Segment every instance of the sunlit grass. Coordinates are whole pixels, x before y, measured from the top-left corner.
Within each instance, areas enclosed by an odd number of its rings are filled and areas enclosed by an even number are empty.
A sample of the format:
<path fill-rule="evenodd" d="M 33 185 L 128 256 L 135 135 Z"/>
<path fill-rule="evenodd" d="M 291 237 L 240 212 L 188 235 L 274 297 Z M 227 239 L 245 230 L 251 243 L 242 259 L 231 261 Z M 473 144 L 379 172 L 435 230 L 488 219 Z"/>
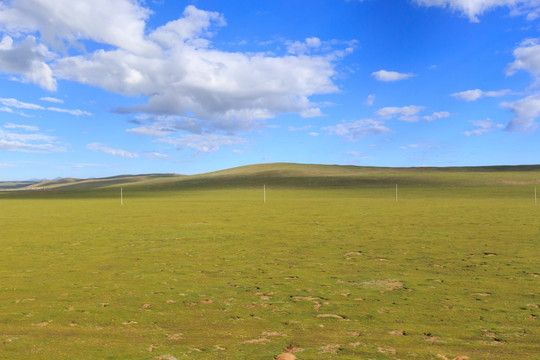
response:
<path fill-rule="evenodd" d="M 399 201 L 395 202 L 395 188 L 384 183 L 379 187 L 335 189 L 290 189 L 267 186 L 267 203 L 262 203 L 262 187 L 153 192 L 124 186 L 124 206 L 120 206 L 117 189 L 72 193 L 0 196 L 0 358 L 70 359 L 272 359 L 289 347 L 299 359 L 453 359 L 462 355 L 474 359 L 534 359 L 540 352 L 539 310 L 540 206 L 535 206 L 530 185 L 458 186 L 411 185 L 399 187 Z"/>

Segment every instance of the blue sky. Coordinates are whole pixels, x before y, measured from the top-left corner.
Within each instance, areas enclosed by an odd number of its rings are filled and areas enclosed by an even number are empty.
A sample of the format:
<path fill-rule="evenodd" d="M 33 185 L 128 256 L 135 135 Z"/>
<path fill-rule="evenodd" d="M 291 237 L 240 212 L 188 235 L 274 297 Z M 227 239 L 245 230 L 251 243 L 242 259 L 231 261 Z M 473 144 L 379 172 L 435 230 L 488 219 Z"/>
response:
<path fill-rule="evenodd" d="M 85 178 L 140 173 L 168 173 L 195 174 L 255 163 L 288 162 L 402 167 L 417 166 L 457 166 L 539 164 L 540 70 L 540 3 L 536 0 L 411 0 L 229 1 L 207 0 L 183 1 L 151 0 L 9 0 L 0 2 L 0 181 L 65 177 Z"/>

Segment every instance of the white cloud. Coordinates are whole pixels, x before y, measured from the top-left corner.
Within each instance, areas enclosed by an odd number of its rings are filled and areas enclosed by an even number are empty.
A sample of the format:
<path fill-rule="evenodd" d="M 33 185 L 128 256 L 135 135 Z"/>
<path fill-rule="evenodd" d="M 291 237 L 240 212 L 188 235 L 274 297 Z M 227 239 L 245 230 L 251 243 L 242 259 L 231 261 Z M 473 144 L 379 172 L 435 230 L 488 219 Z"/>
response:
<path fill-rule="evenodd" d="M 145 154 L 145 156 L 144 157 L 148 159 L 165 160 L 169 160 L 172 158 L 168 155 L 156 152 L 150 152 L 152 153 Z"/>
<path fill-rule="evenodd" d="M 93 151 L 100 151 L 110 155 L 119 156 L 130 158 L 137 158 L 138 154 L 133 152 L 125 151 L 127 150 L 117 149 L 111 148 L 99 143 L 89 143 L 91 144 L 87 144 L 86 148 Z"/>
<path fill-rule="evenodd" d="M 304 42 L 298 42 L 300 41 L 293 42 L 289 42 L 287 49 L 288 53 L 295 54 L 303 54 L 308 53 L 312 51 L 321 47 L 322 43 L 320 39 L 316 37 L 312 37 L 310 38 L 306 38 Z"/>
<path fill-rule="evenodd" d="M 21 125 L 8 123 L 2 126 L 10 131 L 6 131 L 0 128 L 0 150 L 24 152 L 41 152 L 45 153 L 50 152 L 65 152 L 66 148 L 56 145 L 56 138 L 39 133 L 39 128 L 31 125 Z"/>
<path fill-rule="evenodd" d="M 6 107 L 4 109 L 0 108 L 0 111 L 13 112 L 11 108 L 23 109 L 32 110 L 45 110 L 57 112 L 67 113 L 75 116 L 79 116 L 83 115 L 87 116 L 91 116 L 92 114 L 86 111 L 78 110 L 73 110 L 54 107 L 49 107 L 45 109 L 45 108 L 41 106 L 36 104 L 23 102 L 13 98 L 0 98 L 0 103 Z M 20 113 L 21 116 L 25 114 Z"/>
<path fill-rule="evenodd" d="M 51 144 L 38 144 L 26 143 L 18 141 L 8 141 L 0 138 L 0 150 L 12 151 L 25 152 L 39 152 L 43 153 L 54 152 L 64 152 L 65 150 L 64 148 L 56 147 Z"/>
<path fill-rule="evenodd" d="M 144 38 L 145 22 L 150 14 L 149 10 L 140 6 L 137 1 L 127 0 L 98 0 L 84 1 L 62 0 L 49 1 L 37 0 L 20 0 L 11 2 L 0 9 L 0 24 L 9 31 L 13 33 L 33 33 L 40 32 L 43 40 L 52 47 L 61 49 L 67 46 L 74 46 L 79 40 L 91 40 L 101 43 L 108 44 L 140 54 L 158 50 L 155 46 Z"/>
<path fill-rule="evenodd" d="M 381 121 L 370 119 L 363 119 L 352 122 L 346 123 L 344 122 L 337 125 L 325 128 L 325 129 L 337 135 L 342 136 L 351 141 L 355 141 L 360 139 L 368 135 L 378 135 L 388 133 L 392 131 L 381 123 Z"/>
<path fill-rule="evenodd" d="M 509 109 L 514 113 L 514 117 L 506 126 L 505 130 L 512 132 L 533 132 L 538 128 L 538 124 L 534 121 L 540 116 L 540 92 L 514 102 L 503 102 L 501 106 Z M 534 85 L 540 84 L 540 45 L 538 39 L 525 39 L 513 53 L 516 60 L 507 67 L 506 73 L 511 76 L 519 70 L 524 70 L 530 73 L 536 80 Z"/>
<path fill-rule="evenodd" d="M 483 94 L 482 90 L 478 89 L 472 89 L 474 90 L 469 90 L 461 92 L 450 94 L 454 97 L 461 100 L 470 101 L 474 101 L 482 97 L 484 95 Z"/>
<path fill-rule="evenodd" d="M 27 109 L 36 110 L 41 110 L 45 109 L 42 106 L 35 104 L 23 102 L 13 98 L 0 98 L 0 104 L 4 105 L 11 108 Z"/>
<path fill-rule="evenodd" d="M 48 107 L 47 110 L 56 112 L 67 113 L 75 116 L 79 116 L 83 115 L 88 116 L 92 116 L 93 114 L 89 112 L 76 109 L 75 110 L 65 109 L 53 107 Z"/>
<path fill-rule="evenodd" d="M 210 37 L 212 34 L 209 29 L 213 23 L 218 26 L 222 26 L 226 25 L 225 19 L 217 12 L 211 12 L 198 9 L 191 5 L 186 7 L 183 13 L 184 17 L 169 22 L 165 25 L 158 28 L 149 35 L 149 38 L 164 48 L 169 49 L 177 48 L 178 43 L 185 43 L 197 47 L 208 47 L 210 42 L 202 37 Z"/>
<path fill-rule="evenodd" d="M 56 90 L 57 85 L 50 67 L 47 62 L 53 60 L 56 56 L 43 45 L 37 43 L 35 37 L 30 35 L 16 43 L 11 37 L 6 35 L 3 38 L 0 44 L 0 71 L 11 74 L 20 75 L 24 81 L 35 83 L 45 89 L 52 91 Z M 2 16 L 4 15 L 0 7 L 0 29 L 2 25 Z"/>
<path fill-rule="evenodd" d="M 39 100 L 55 103 L 63 103 L 65 102 L 61 99 L 56 98 L 52 97 L 43 97 Z"/>
<path fill-rule="evenodd" d="M 372 106 L 374 104 L 376 96 L 375 94 L 369 94 L 365 100 L 364 100 L 363 104 L 368 106 Z"/>
<path fill-rule="evenodd" d="M 335 62 L 353 50 L 354 42 L 323 41 L 315 37 L 306 38 L 301 44 L 308 52 L 316 51 L 318 56 L 296 51 L 283 56 L 254 53 L 226 52 L 214 48 L 210 39 L 215 28 L 226 25 L 223 15 L 187 6 L 180 18 L 153 29 L 146 28 L 150 11 L 142 6 L 143 2 L 124 0 L 111 1 L 105 0 L 61 0 L 50 2 L 35 0 L 20 0 L 0 7 L 0 27 L 8 32 L 0 44 L 0 71 L 16 74 L 49 90 L 56 90 L 56 79 L 63 79 L 99 87 L 108 91 L 124 95 L 145 95 L 149 102 L 116 110 L 120 113 L 144 113 L 160 115 L 193 116 L 206 127 L 227 132 L 251 129 L 259 125 L 259 121 L 285 113 L 297 113 L 304 117 L 322 116 L 321 105 L 309 100 L 312 95 L 331 93 L 339 90 L 333 81 Z M 92 53 L 86 53 L 82 41 L 90 41 L 99 48 Z M 15 51 L 17 46 L 26 50 Z M 31 37 L 40 33 L 40 38 Z"/>
<path fill-rule="evenodd" d="M 321 110 L 320 108 L 309 108 L 305 110 L 302 110 L 300 113 L 301 117 L 305 118 L 318 117 L 322 116 L 324 115 Z"/>
<path fill-rule="evenodd" d="M 500 97 L 505 96 L 511 93 L 511 90 L 507 89 L 503 89 L 503 90 L 494 91 L 490 91 L 484 92 L 484 96 L 487 97 Z"/>
<path fill-rule="evenodd" d="M 411 106 L 397 107 L 387 107 L 377 110 L 376 114 L 384 119 L 390 119 L 396 117 L 400 120 L 405 121 L 411 122 L 415 122 L 419 120 L 418 113 L 425 108 L 423 106 L 409 105 Z"/>
<path fill-rule="evenodd" d="M 403 80 L 416 76 L 415 74 L 411 73 L 401 73 L 392 71 L 380 70 L 375 72 L 371 74 L 376 80 L 386 82 L 391 82 Z"/>
<path fill-rule="evenodd" d="M 438 149 L 442 147 L 438 145 L 424 144 L 411 144 L 404 146 L 400 146 L 400 149 L 404 150 L 411 149 L 423 149 L 421 148 L 428 149 Z"/>
<path fill-rule="evenodd" d="M 447 7 L 455 11 L 461 12 L 461 13 L 469 18 L 470 22 L 479 22 L 478 16 L 482 15 L 485 12 L 498 7 L 507 7 L 511 9 L 511 15 L 521 15 L 526 14 L 528 20 L 532 20 L 538 17 L 538 13 L 540 9 L 540 3 L 536 0 L 414 0 L 418 5 L 428 6 Z"/>
<path fill-rule="evenodd" d="M 494 123 L 491 119 L 487 119 L 485 120 L 471 121 L 472 124 L 477 127 L 476 129 L 468 131 L 463 132 L 463 134 L 467 136 L 476 135 L 481 135 L 485 133 L 494 131 L 498 129 L 502 129 L 504 127 L 503 125 Z"/>
<path fill-rule="evenodd" d="M 535 76 L 540 76 L 540 45 L 538 39 L 525 39 L 513 52 L 515 61 L 507 67 L 506 72 L 508 75 L 512 75 L 519 70 L 523 70 L 527 71 Z"/>
<path fill-rule="evenodd" d="M 440 111 L 442 112 L 434 112 L 433 114 L 429 115 L 423 116 L 423 120 L 424 119 L 428 121 L 431 121 L 444 118 L 448 118 L 451 114 L 450 113 L 445 111 Z"/>
<path fill-rule="evenodd" d="M 18 124 L 6 123 L 4 126 L 5 128 L 10 129 L 20 129 L 26 131 L 39 131 L 39 128 L 35 126 L 29 125 L 22 125 Z"/>
<path fill-rule="evenodd" d="M 502 103 L 502 107 L 508 108 L 513 112 L 515 117 L 509 122 L 505 129 L 506 130 L 512 132 L 532 132 L 537 129 L 538 125 L 535 121 L 540 116 L 540 93 L 538 93 L 514 102 L 508 102 Z"/>
<path fill-rule="evenodd" d="M 479 99 L 483 97 L 499 97 L 507 95 L 511 93 L 511 91 L 507 89 L 495 91 L 483 91 L 479 89 L 470 90 L 454 93 L 450 95 L 460 100 L 469 101 L 474 101 Z"/>
<path fill-rule="evenodd" d="M 315 132 L 309 132 L 308 134 L 311 136 L 316 137 L 320 135 L 319 133 Z"/>
<path fill-rule="evenodd" d="M 176 138 L 168 137 L 159 139 L 156 141 L 171 144 L 180 148 L 189 147 L 194 149 L 200 152 L 207 153 L 219 150 L 221 146 L 226 146 L 240 144 L 246 141 L 242 138 L 237 136 L 206 133 L 207 134 L 188 134 Z"/>
<path fill-rule="evenodd" d="M 289 126 L 288 130 L 291 131 L 303 131 L 311 129 L 312 126 L 311 125 L 307 125 L 302 127 L 297 127 Z"/>
<path fill-rule="evenodd" d="M 166 116 L 154 120 L 150 120 L 150 124 L 141 126 L 136 128 L 132 128 L 127 130 L 129 132 L 141 135 L 159 137 L 167 136 L 173 133 L 177 133 L 182 131 L 186 131 L 194 133 L 201 133 L 202 129 L 201 124 L 194 119 L 188 118 L 166 117 Z"/>

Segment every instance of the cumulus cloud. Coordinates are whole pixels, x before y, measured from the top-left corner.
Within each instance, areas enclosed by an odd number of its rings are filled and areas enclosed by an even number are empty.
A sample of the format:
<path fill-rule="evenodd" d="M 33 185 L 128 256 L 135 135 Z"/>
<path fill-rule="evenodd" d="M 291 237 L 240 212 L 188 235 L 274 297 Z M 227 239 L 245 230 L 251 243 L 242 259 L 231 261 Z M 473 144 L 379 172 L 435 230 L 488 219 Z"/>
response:
<path fill-rule="evenodd" d="M 540 3 L 536 0 L 413 0 L 418 4 L 424 6 L 434 6 L 453 9 L 452 10 L 459 12 L 468 17 L 470 22 L 479 22 L 479 16 L 488 11 L 497 7 L 509 7 L 512 15 L 526 15 L 528 20 L 532 20 L 538 18 L 540 7 Z"/>
<path fill-rule="evenodd" d="M 481 135 L 485 133 L 494 131 L 498 129 L 502 129 L 504 127 L 503 125 L 494 123 L 491 119 L 487 118 L 489 119 L 484 120 L 472 121 L 471 122 L 476 128 L 476 129 L 468 131 L 463 132 L 463 134 L 467 136 L 476 135 Z"/>
<path fill-rule="evenodd" d="M 146 23 L 145 22 L 150 14 L 149 10 L 138 5 L 138 1 L 126 0 L 117 0 L 113 1 L 105 0 L 78 1 L 66 0 L 45 1 L 40 0 L 17 0 L 3 6 L 0 10 L 0 26 L 13 33 L 40 33 L 43 41 L 54 48 L 62 49 L 68 46 L 72 47 L 82 40 L 91 40 L 101 43 L 108 44 L 142 54 L 146 52 L 157 50 L 154 44 L 145 39 L 144 35 Z"/>
<path fill-rule="evenodd" d="M 287 49 L 288 53 L 295 54 L 304 54 L 312 51 L 321 47 L 322 43 L 320 39 L 316 37 L 312 37 L 310 38 L 306 38 L 304 42 L 294 41 L 296 42 L 290 42 Z"/>
<path fill-rule="evenodd" d="M 535 94 L 514 102 L 504 102 L 502 106 L 510 109 L 514 113 L 514 117 L 508 124 L 505 129 L 506 130 L 512 132 L 520 132 L 525 133 L 534 131 L 538 128 L 538 124 L 534 121 L 540 116 L 540 94 Z"/>
<path fill-rule="evenodd" d="M 386 82 L 393 82 L 407 79 L 416 76 L 415 74 L 411 73 L 401 73 L 392 71 L 380 70 L 375 72 L 371 74 L 376 80 Z"/>
<path fill-rule="evenodd" d="M 507 95 L 511 93 L 511 91 L 507 89 L 495 91 L 483 91 L 479 89 L 470 90 L 454 93 L 450 95 L 460 100 L 469 101 L 474 101 L 484 97 L 499 97 Z"/>
<path fill-rule="evenodd" d="M 527 39 L 522 41 L 518 47 L 513 51 L 515 61 L 507 67 L 506 72 L 509 75 L 513 75 L 519 70 L 523 70 L 527 71 L 533 75 L 537 77 L 540 75 L 540 45 L 538 39 Z"/>
<path fill-rule="evenodd" d="M 344 122 L 334 126 L 326 127 L 325 130 L 340 136 L 344 136 L 347 140 L 351 141 L 355 141 L 360 139 L 368 135 L 378 135 L 388 133 L 392 131 L 384 125 L 382 121 L 370 119 L 362 119 L 357 121 L 349 122 Z"/>
<path fill-rule="evenodd" d="M 377 110 L 376 114 L 384 119 L 391 119 L 395 117 L 399 120 L 411 122 L 415 122 L 419 120 L 418 113 L 424 109 L 424 106 L 409 105 L 411 106 L 397 107 L 385 107 Z"/>
<path fill-rule="evenodd" d="M 53 91 L 56 90 L 57 84 L 53 76 L 53 72 L 48 63 L 50 61 L 56 58 L 56 55 L 51 52 L 42 44 L 38 44 L 36 38 L 30 34 L 21 40 L 15 42 L 12 37 L 5 35 L 0 43 L 0 71 L 7 73 L 21 76 L 24 81 L 35 83 L 45 89 Z M 0 31 L 2 27 L 2 18 L 3 12 L 0 7 Z"/>
<path fill-rule="evenodd" d="M 501 106 L 509 109 L 514 113 L 514 117 L 504 129 L 511 132 L 533 132 L 538 128 L 538 124 L 534 121 L 540 116 L 540 94 L 539 92 L 514 102 L 503 102 Z M 534 77 L 535 81 L 534 85 L 538 85 L 540 81 L 540 45 L 538 39 L 526 39 L 512 52 L 516 60 L 507 67 L 506 72 L 510 76 L 520 70 L 524 70 L 528 72 Z"/>
<path fill-rule="evenodd" d="M 119 156 L 130 158 L 136 158 L 139 156 L 137 153 L 126 151 L 127 150 L 117 149 L 111 148 L 99 143 L 89 143 L 91 144 L 87 144 L 86 148 L 93 151 L 100 151 L 110 155 Z"/>
<path fill-rule="evenodd" d="M 110 1 L 106 0 L 60 0 L 52 2 L 37 0 L 19 0 L 0 6 L 0 30 L 6 33 L 0 44 L 0 71 L 21 76 L 26 81 L 33 82 L 48 90 L 55 90 L 57 79 L 69 80 L 98 87 L 117 94 L 132 96 L 145 96 L 149 101 L 137 105 L 115 109 L 120 114 L 149 114 L 157 117 L 162 116 L 191 117 L 200 123 L 199 128 L 225 133 L 253 129 L 262 121 L 286 113 L 295 113 L 305 117 L 322 116 L 322 105 L 309 99 L 314 95 L 332 93 L 339 90 L 333 81 L 336 62 L 354 49 L 354 42 L 324 41 L 315 37 L 309 37 L 301 42 L 289 42 L 286 55 L 255 53 L 225 52 L 214 48 L 211 39 L 217 29 L 227 24 L 222 14 L 198 9 L 191 5 L 186 7 L 182 16 L 154 29 L 146 28 L 150 11 L 137 1 L 127 0 Z M 159 125 L 150 125 L 136 131 L 149 133 Z M 87 52 L 84 45 L 88 40 L 98 50 Z M 77 112 L 73 115 L 88 115 L 83 112 Z"/>

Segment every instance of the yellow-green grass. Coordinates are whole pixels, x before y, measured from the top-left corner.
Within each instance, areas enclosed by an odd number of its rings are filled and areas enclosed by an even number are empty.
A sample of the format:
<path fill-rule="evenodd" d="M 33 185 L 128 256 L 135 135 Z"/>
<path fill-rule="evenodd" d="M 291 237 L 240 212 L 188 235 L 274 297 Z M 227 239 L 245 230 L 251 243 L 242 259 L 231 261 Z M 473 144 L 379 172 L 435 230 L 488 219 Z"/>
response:
<path fill-rule="evenodd" d="M 179 181 L 164 189 L 162 183 L 124 186 L 124 205 L 120 207 L 119 188 L 85 191 L 12 193 L 0 195 L 0 359 L 272 359 L 289 347 L 299 359 L 453 359 L 462 355 L 474 359 L 537 359 L 540 352 L 540 293 L 540 205 L 534 205 L 533 190 L 536 173 L 504 172 L 490 177 L 453 171 L 429 179 L 411 170 L 409 178 L 423 180 L 399 186 L 399 202 L 395 202 L 395 177 L 390 171 L 385 180 L 364 186 L 331 186 L 331 179 L 301 190 L 298 181 L 278 183 L 275 177 L 267 187 L 267 203 L 263 203 L 262 189 L 249 174 L 233 186 L 228 183 L 207 183 L 198 191 L 193 183 L 183 190 Z M 386 178 L 383 171 L 376 178 Z"/>

